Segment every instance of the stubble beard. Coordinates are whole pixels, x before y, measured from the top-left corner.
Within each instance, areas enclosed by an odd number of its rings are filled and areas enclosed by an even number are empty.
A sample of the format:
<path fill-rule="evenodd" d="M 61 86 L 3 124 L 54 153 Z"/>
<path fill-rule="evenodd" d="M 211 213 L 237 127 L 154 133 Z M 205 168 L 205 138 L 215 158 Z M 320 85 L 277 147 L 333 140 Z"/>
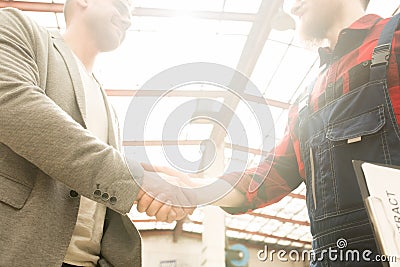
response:
<path fill-rule="evenodd" d="M 316 23 L 301 23 L 300 27 L 299 28 L 299 35 L 305 46 L 310 48 L 313 47 L 318 47 L 325 43 L 326 39 L 326 29 L 325 25 L 323 25 Z"/>

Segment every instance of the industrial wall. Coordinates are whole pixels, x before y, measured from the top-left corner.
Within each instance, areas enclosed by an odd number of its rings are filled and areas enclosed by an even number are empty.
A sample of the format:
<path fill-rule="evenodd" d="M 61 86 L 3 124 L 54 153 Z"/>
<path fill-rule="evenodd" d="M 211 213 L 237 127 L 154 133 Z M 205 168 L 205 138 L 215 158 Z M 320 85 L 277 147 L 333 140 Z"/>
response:
<path fill-rule="evenodd" d="M 202 252 L 203 246 L 201 238 L 184 234 L 179 236 L 175 243 L 173 240 L 173 232 L 171 231 L 159 232 L 146 231 L 142 232 L 143 244 L 143 267 L 202 267 Z M 304 267 L 309 265 L 305 262 L 282 262 L 276 259 L 272 263 L 269 259 L 263 262 L 258 259 L 257 254 L 258 251 L 264 249 L 261 244 L 259 248 L 253 247 L 248 247 L 250 256 L 248 267 Z M 245 241 L 240 243 L 246 246 Z M 225 267 L 223 266 L 214 266 L 217 267 Z"/>

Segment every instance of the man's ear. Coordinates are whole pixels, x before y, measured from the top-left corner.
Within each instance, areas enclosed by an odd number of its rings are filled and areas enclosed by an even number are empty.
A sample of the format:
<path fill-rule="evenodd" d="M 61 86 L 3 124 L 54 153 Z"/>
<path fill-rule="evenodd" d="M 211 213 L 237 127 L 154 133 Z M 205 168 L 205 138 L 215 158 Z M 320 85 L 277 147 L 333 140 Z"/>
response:
<path fill-rule="evenodd" d="M 76 0 L 76 4 L 80 7 L 84 9 L 87 8 L 88 4 L 89 4 L 88 1 L 89 0 Z"/>

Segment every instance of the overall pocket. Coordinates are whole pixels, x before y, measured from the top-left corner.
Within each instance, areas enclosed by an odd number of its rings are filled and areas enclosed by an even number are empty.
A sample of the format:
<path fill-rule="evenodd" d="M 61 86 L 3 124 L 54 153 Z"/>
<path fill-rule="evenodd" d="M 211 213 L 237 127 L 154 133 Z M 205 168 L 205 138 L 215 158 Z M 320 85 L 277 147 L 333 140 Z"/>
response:
<path fill-rule="evenodd" d="M 352 165 L 352 160 L 361 160 L 377 162 L 386 162 L 385 158 L 387 147 L 384 128 L 385 122 L 385 114 L 384 106 L 378 106 L 372 110 L 328 125 L 326 129 L 310 139 L 310 178 L 310 190 L 312 201 L 311 214 L 315 220 L 320 220 L 365 208 L 364 206 Z"/>
<path fill-rule="evenodd" d="M 371 110 L 366 112 L 329 125 L 327 129 L 326 137 L 329 141 L 329 147 L 328 151 L 332 166 L 331 169 L 331 174 L 323 172 L 322 177 L 326 175 L 332 175 L 334 183 L 332 188 L 335 195 L 335 206 L 325 212 L 326 216 L 346 213 L 365 208 L 364 206 L 352 164 L 352 160 L 360 160 L 384 163 L 388 163 L 388 151 L 386 139 L 385 122 L 385 109 L 383 105 L 380 105 Z"/>

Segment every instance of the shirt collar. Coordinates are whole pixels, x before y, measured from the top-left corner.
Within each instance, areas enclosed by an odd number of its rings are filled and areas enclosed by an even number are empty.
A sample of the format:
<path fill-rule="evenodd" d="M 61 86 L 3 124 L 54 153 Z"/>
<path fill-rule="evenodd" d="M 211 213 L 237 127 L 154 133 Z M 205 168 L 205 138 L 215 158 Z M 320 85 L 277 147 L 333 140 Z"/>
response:
<path fill-rule="evenodd" d="M 363 42 L 367 35 L 377 22 L 382 19 L 380 16 L 373 14 L 367 14 L 356 21 L 349 26 L 349 27 L 342 30 L 339 35 L 338 41 L 333 51 L 328 47 L 322 47 L 318 50 L 320 58 L 320 67 L 330 62 L 331 58 L 335 56 L 339 58 L 358 47 Z"/>

